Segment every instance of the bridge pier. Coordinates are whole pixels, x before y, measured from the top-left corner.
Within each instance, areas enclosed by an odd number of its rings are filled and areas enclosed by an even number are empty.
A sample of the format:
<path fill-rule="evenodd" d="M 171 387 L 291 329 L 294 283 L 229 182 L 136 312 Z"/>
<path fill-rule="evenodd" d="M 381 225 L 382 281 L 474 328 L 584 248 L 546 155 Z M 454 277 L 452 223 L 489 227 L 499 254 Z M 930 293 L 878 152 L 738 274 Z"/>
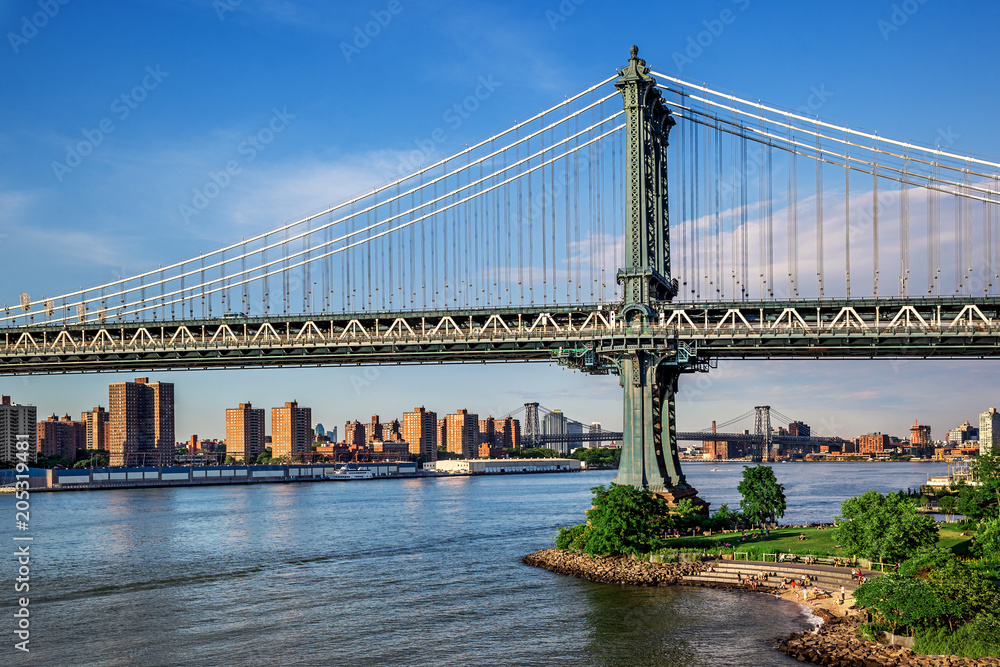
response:
<path fill-rule="evenodd" d="M 662 303 L 669 302 L 678 292 L 677 282 L 671 279 L 667 182 L 667 151 L 669 131 L 675 123 L 644 60 L 638 58 L 638 49 L 633 45 L 628 63 L 614 84 L 622 95 L 626 115 L 625 142 L 626 229 L 624 267 L 618 270 L 617 280 L 622 285 L 623 301 L 619 311 L 619 320 L 627 328 L 641 332 L 646 323 L 657 321 Z M 615 483 L 650 489 L 674 504 L 684 498 L 690 498 L 702 507 L 708 508 L 686 481 L 681 469 L 677 447 L 674 398 L 680 373 L 696 371 L 698 363 L 675 345 L 658 346 L 649 342 L 622 346 L 607 355 L 619 373 L 624 395 L 622 456 Z"/>
<path fill-rule="evenodd" d="M 697 497 L 697 492 L 687 483 L 680 464 L 676 435 L 675 402 L 678 380 L 683 368 L 678 365 L 675 355 L 666 356 L 662 352 L 638 351 L 623 356 L 620 374 L 624 397 L 623 404 L 623 448 L 615 483 L 650 489 L 673 505 L 685 498 L 690 498 L 695 505 L 707 509 L 709 504 Z"/>

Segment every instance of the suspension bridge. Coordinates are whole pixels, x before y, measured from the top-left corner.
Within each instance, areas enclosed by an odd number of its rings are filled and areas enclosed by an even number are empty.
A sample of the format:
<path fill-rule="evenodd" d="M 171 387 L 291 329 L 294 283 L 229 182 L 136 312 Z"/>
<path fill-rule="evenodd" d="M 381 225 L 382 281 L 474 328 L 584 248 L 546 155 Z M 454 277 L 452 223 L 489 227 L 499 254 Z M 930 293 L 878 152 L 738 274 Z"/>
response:
<path fill-rule="evenodd" d="M 213 251 L 87 288 L 38 297 L 28 287 L 0 313 L 0 374 L 326 365 L 552 361 L 591 374 L 619 374 L 624 391 L 623 455 L 618 482 L 647 487 L 674 499 L 695 494 L 686 483 L 677 456 L 673 397 L 680 374 L 709 370 L 719 358 L 996 357 L 1000 351 L 1000 163 L 837 124 L 652 71 L 633 48 L 628 64 L 616 74 L 464 150 L 371 191 Z"/>
<path fill-rule="evenodd" d="M 822 445 L 843 444 L 843 440 L 838 437 L 803 435 L 788 432 L 782 426 L 777 433 L 772 426 L 772 415 L 780 423 L 791 425 L 799 422 L 764 404 L 726 421 L 698 431 L 676 431 L 676 441 L 682 441 L 739 443 L 745 446 L 750 458 L 757 461 L 769 459 L 775 460 L 782 454 L 803 454 L 819 452 Z M 524 447 L 546 447 L 565 451 L 582 445 L 593 446 L 601 443 L 618 442 L 623 439 L 623 432 L 605 430 L 598 424 L 587 424 L 536 403 L 528 403 L 504 416 L 519 418 L 522 422 L 522 442 Z M 557 417 L 546 428 L 546 420 L 551 414 Z M 745 426 L 749 427 L 736 432 L 731 428 Z"/>

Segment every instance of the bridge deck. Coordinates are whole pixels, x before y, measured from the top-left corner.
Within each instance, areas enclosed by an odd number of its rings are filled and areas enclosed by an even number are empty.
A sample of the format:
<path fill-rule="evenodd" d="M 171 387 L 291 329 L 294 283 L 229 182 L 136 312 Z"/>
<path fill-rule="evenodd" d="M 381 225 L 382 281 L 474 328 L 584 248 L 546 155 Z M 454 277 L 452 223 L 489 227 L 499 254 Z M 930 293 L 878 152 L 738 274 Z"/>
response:
<path fill-rule="evenodd" d="M 349 314 L 267 318 L 231 318 L 158 322 L 47 322 L 0 329 L 0 374 L 199 368 L 378 364 L 559 361 L 592 350 L 599 354 L 682 345 L 691 355 L 703 360 L 726 358 L 947 358 L 1000 356 L 1000 298 L 950 298 L 690 304 L 664 303 L 659 320 L 636 326 L 616 321 L 614 305 L 559 306 L 479 310 Z"/>

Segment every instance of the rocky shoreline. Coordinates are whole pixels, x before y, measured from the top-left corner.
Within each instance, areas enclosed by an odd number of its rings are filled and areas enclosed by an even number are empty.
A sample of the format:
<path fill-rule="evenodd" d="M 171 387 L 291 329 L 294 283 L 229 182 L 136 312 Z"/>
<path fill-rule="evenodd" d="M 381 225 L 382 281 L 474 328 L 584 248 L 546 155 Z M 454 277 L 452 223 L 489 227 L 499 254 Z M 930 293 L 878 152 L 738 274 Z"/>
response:
<path fill-rule="evenodd" d="M 853 616 L 837 617 L 826 615 L 822 629 L 823 634 L 815 634 L 810 631 L 795 633 L 779 641 L 775 649 L 801 661 L 836 667 L 851 667 L 861 665 L 868 667 L 895 667 L 905 665 L 915 667 L 954 667 L 978 665 L 1000 665 L 1000 658 L 964 658 L 952 656 L 921 655 L 901 646 L 894 646 L 861 639 L 858 635 L 859 618 Z"/>
<path fill-rule="evenodd" d="M 802 661 L 837 667 L 897 667 L 905 665 L 916 667 L 963 667 L 967 665 L 994 665 L 1000 667 L 1000 659 L 921 655 L 901 646 L 893 646 L 862 639 L 858 635 L 858 625 L 862 619 L 827 601 L 827 603 L 805 603 L 823 622 L 820 635 L 813 631 L 797 632 L 783 639 L 777 638 L 776 650 Z M 708 565 L 702 562 L 683 562 L 657 563 L 638 560 L 629 557 L 599 556 L 567 552 L 553 548 L 532 553 L 521 559 L 523 563 L 561 574 L 584 578 L 595 582 L 644 586 L 691 585 L 716 588 L 747 588 L 719 583 L 711 584 L 683 579 L 705 570 Z M 790 600 L 788 594 L 780 596 Z"/>
<path fill-rule="evenodd" d="M 702 562 L 654 563 L 636 560 L 627 557 L 605 556 L 591 556 L 587 554 L 566 552 L 553 548 L 526 555 L 521 561 L 525 564 L 549 570 L 556 573 L 578 577 L 601 583 L 626 584 L 644 586 L 663 586 L 681 584 L 684 576 L 695 574 L 704 570 L 706 566 Z"/>

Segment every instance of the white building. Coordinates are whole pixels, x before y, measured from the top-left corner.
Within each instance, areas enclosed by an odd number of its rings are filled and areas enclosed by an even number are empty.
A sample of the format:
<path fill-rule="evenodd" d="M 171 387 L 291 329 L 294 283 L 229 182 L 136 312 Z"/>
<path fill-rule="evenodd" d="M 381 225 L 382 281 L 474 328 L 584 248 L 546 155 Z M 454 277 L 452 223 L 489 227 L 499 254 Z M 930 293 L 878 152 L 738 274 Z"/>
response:
<path fill-rule="evenodd" d="M 529 472 L 582 471 L 582 461 L 574 459 L 543 458 L 541 459 L 487 459 L 437 460 L 435 469 L 439 472 L 466 474 L 484 474 Z"/>
<path fill-rule="evenodd" d="M 991 453 L 996 447 L 1000 446 L 1000 412 L 995 408 L 991 408 L 979 416 L 979 444 L 980 454 Z"/>

